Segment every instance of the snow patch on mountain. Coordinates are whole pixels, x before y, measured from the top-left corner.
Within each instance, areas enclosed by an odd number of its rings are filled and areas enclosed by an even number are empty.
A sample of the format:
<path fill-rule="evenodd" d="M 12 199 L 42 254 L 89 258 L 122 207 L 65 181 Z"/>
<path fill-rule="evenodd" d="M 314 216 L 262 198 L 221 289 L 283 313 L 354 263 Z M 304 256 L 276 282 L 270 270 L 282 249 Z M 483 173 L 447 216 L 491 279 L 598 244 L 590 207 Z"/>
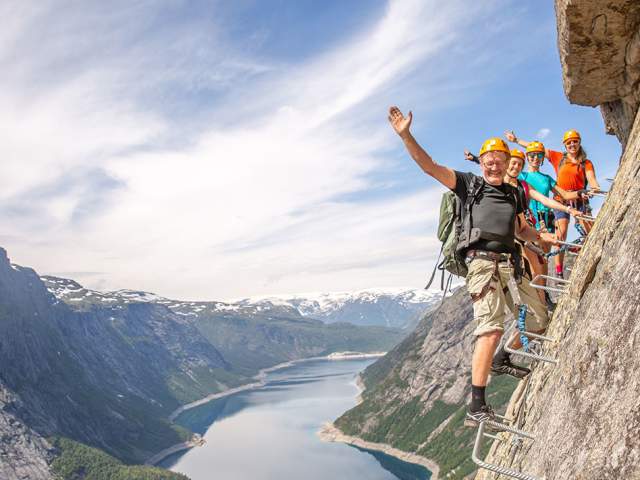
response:
<path fill-rule="evenodd" d="M 441 299 L 441 291 L 405 288 L 373 288 L 352 292 L 320 292 L 285 295 L 274 295 L 244 298 L 228 302 L 212 301 L 184 301 L 168 299 L 152 293 L 126 289 L 108 292 L 102 292 L 88 289 L 73 280 L 50 276 L 41 277 L 49 291 L 59 300 L 78 306 L 93 304 L 109 305 L 119 309 L 130 303 L 152 303 L 165 306 L 181 316 L 222 315 L 307 317 L 321 320 L 330 323 L 345 322 L 361 325 L 375 325 L 405 328 L 412 328 L 426 311 L 436 306 Z"/>

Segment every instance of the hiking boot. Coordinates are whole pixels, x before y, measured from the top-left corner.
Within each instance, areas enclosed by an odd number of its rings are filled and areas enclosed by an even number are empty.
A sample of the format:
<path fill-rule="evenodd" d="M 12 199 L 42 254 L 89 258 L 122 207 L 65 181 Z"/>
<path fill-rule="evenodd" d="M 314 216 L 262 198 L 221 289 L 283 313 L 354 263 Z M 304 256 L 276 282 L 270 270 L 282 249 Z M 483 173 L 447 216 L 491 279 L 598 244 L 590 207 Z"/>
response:
<path fill-rule="evenodd" d="M 493 363 L 491 369 L 491 373 L 497 376 L 505 374 L 510 375 L 516 378 L 521 379 L 528 375 L 532 371 L 526 367 L 513 364 L 509 358 L 507 358 L 500 363 Z"/>
<path fill-rule="evenodd" d="M 466 415 L 464 422 L 464 426 L 471 427 L 476 427 L 482 422 L 486 421 L 497 422 L 499 423 L 491 406 L 489 405 L 484 405 L 478 411 L 474 412 L 467 410 Z M 487 426 L 494 431 L 496 428 L 492 426 Z"/>
<path fill-rule="evenodd" d="M 556 271 L 556 278 L 563 279 L 564 279 L 563 271 Z"/>

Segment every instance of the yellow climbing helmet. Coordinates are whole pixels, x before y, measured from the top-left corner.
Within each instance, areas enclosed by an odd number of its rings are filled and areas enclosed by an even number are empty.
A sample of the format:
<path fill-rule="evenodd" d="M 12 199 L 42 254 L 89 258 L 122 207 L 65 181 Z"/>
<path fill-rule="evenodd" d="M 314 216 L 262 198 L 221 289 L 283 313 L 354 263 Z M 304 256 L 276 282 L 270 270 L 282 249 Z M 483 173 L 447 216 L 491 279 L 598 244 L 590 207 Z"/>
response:
<path fill-rule="evenodd" d="M 545 153 L 545 149 L 544 145 L 540 142 L 536 141 L 531 141 L 528 145 L 526 149 L 526 153 Z"/>
<path fill-rule="evenodd" d="M 500 138 L 496 137 L 492 137 L 487 140 L 483 143 L 478 156 L 482 156 L 485 153 L 492 151 L 498 151 L 506 153 L 508 155 L 510 155 L 510 151 L 506 143 Z"/>
<path fill-rule="evenodd" d="M 578 131 L 574 130 L 569 130 L 567 131 L 566 131 L 563 137 L 563 144 L 565 144 L 568 140 L 572 139 L 576 139 L 580 141 L 581 141 L 581 137 Z"/>
<path fill-rule="evenodd" d="M 522 159 L 524 162 L 525 157 L 525 153 L 518 149 L 512 149 L 510 152 L 510 156 L 512 157 L 516 157 Z"/>

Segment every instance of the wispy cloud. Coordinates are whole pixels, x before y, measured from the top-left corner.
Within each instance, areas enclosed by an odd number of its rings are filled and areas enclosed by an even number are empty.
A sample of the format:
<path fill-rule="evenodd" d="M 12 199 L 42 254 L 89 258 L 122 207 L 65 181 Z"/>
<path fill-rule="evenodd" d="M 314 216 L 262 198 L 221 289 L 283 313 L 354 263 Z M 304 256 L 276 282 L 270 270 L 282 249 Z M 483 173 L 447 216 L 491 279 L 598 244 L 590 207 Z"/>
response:
<path fill-rule="evenodd" d="M 551 132 L 552 131 L 548 128 L 541 128 L 536 134 L 536 138 L 540 140 L 543 140 L 548 137 L 548 136 Z"/>
<path fill-rule="evenodd" d="M 155 2 L 125 3 L 107 9 L 101 2 L 64 9 L 44 3 L 30 9 L 12 3 L 8 24 L 1 35 L 0 66 L 13 73 L 0 81 L 0 122 L 8 126 L 0 131 L 0 201 L 0 223 L 10 255 L 43 271 L 97 271 L 104 276 L 86 278 L 96 286 L 141 288 L 174 297 L 228 298 L 273 292 L 362 288 L 378 284 L 420 284 L 436 250 L 435 239 L 426 236 L 437 215 L 440 188 L 394 192 L 370 198 L 365 194 L 403 183 L 391 178 L 400 154 L 399 144 L 385 123 L 385 107 L 395 99 L 408 103 L 429 95 L 435 98 L 459 87 L 456 63 L 474 56 L 471 50 L 449 57 L 457 39 L 470 36 L 471 19 L 487 18 L 495 3 L 473 8 L 468 2 L 392 1 L 380 18 L 356 31 L 340 46 L 295 64 L 271 63 L 241 51 L 212 12 L 168 22 L 180 1 L 160 6 Z M 416 72 L 433 72 L 417 79 Z"/>

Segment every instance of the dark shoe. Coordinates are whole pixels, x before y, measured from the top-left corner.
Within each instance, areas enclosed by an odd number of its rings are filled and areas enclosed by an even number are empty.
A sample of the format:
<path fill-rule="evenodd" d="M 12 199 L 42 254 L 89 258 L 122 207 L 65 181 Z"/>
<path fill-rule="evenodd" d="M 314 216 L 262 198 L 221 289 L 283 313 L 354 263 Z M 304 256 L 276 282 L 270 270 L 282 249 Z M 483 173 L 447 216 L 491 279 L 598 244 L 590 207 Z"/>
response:
<path fill-rule="evenodd" d="M 491 406 L 489 405 L 484 405 L 481 409 L 475 412 L 468 410 L 467 411 L 464 423 L 464 426 L 471 427 L 476 427 L 482 422 L 488 421 L 493 422 L 497 422 L 495 414 Z"/>
<path fill-rule="evenodd" d="M 556 271 L 556 275 L 555 273 L 556 278 L 563 279 L 564 279 L 563 271 Z"/>
<path fill-rule="evenodd" d="M 516 378 L 521 379 L 528 375 L 531 371 L 530 369 L 525 367 L 516 365 L 511 363 L 510 359 L 505 359 L 502 363 L 498 364 L 494 363 L 491 368 L 491 373 L 495 375 L 501 375 L 505 374 L 510 375 Z"/>

